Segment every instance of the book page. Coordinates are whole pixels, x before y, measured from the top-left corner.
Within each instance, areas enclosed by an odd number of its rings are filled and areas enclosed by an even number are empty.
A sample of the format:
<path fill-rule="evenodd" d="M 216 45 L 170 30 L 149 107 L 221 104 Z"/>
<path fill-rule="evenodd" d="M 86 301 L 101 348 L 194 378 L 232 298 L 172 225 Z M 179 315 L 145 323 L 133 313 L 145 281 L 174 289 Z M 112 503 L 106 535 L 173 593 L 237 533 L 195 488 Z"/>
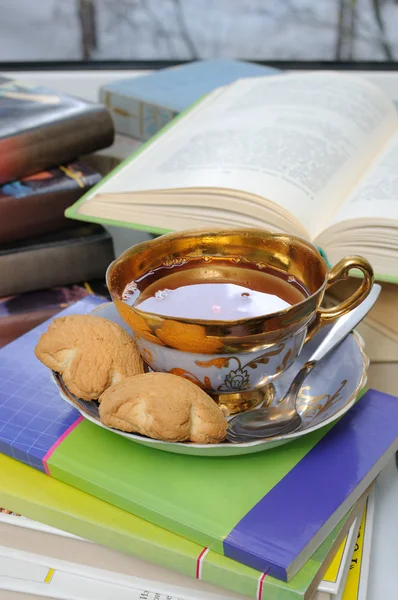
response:
<path fill-rule="evenodd" d="M 276 203 L 306 225 L 311 237 L 323 228 L 360 175 L 397 126 L 397 118 L 394 105 L 375 85 L 354 76 L 322 72 L 313 74 L 283 75 L 242 80 L 212 95 L 181 119 L 162 136 L 108 182 L 101 186 L 99 193 L 194 187 L 220 187 L 252 193 Z"/>
<path fill-rule="evenodd" d="M 241 597 L 236 594 L 228 592 L 212 593 L 196 589 L 164 584 L 156 580 L 151 581 L 138 577 L 131 577 L 129 581 L 115 573 L 96 569 L 82 569 L 78 572 L 74 564 L 69 562 L 25 552 L 19 552 L 0 545 L 0 590 L 4 589 L 18 591 L 53 598 L 84 600 L 133 600 L 234 600 Z"/>
<path fill-rule="evenodd" d="M 43 532 L 47 533 L 75 539 L 83 539 L 68 532 L 60 530 L 45 524 L 27 518 L 18 514 L 13 513 L 6 509 L 0 508 L 0 524 L 5 523 L 6 525 L 10 525 Z M 92 543 L 87 540 L 84 540 L 90 543 Z"/>
<path fill-rule="evenodd" d="M 381 219 L 398 221 L 398 134 L 395 134 L 391 140 L 371 167 L 341 206 L 330 224 L 334 224 L 353 219 Z"/>

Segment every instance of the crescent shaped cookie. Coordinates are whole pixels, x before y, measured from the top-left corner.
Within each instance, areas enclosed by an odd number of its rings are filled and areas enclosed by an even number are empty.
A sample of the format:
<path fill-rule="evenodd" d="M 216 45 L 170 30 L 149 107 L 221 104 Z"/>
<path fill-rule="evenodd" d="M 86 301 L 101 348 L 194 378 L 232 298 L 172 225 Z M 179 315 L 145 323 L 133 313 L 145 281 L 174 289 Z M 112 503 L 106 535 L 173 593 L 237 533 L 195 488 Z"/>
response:
<path fill-rule="evenodd" d="M 35 349 L 35 353 L 38 359 L 49 368 L 61 374 L 64 382 L 70 392 L 76 396 L 85 400 L 96 400 L 110 386 L 128 377 L 144 373 L 143 363 L 136 345 L 133 339 L 121 326 L 104 318 L 92 315 L 73 315 L 54 319 L 47 330 L 41 337 Z"/>
<path fill-rule="evenodd" d="M 220 443 L 226 436 L 227 422 L 220 409 L 210 396 L 193 383 L 181 377 L 167 373 L 151 372 L 131 377 L 107 389 L 100 398 L 99 414 L 101 422 L 109 427 L 132 433 L 138 433 L 152 438 L 170 442 L 180 442 L 187 441 L 204 444 Z"/>

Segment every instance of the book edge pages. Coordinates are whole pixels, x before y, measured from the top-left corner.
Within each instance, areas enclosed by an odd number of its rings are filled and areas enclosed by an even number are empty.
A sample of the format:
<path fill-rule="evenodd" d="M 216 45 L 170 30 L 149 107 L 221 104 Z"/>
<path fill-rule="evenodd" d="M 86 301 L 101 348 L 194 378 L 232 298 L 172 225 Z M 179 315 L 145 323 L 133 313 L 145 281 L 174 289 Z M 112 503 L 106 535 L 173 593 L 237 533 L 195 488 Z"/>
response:
<path fill-rule="evenodd" d="M 90 543 L 90 541 L 70 533 L 45 524 L 14 513 L 10 514 L 5 513 L 0 511 L 0 524 L 3 523 L 9 525 L 46 533 L 74 539 Z"/>
<path fill-rule="evenodd" d="M 369 495 L 366 508 L 366 516 L 364 522 L 364 533 L 362 536 L 362 550 L 359 557 L 359 573 L 358 580 L 352 595 L 349 590 L 346 589 L 348 578 L 344 586 L 336 596 L 332 596 L 332 600 L 366 600 L 371 548 L 371 542 L 373 531 L 375 504 L 376 492 L 375 488 L 372 489 Z M 357 547 L 355 547 L 353 558 Z"/>
<path fill-rule="evenodd" d="M 35 583 L 49 583 L 56 573 L 63 574 L 65 578 L 72 577 L 85 580 L 92 585 L 99 584 L 110 587 L 114 586 L 116 593 L 118 588 L 124 588 L 129 591 L 132 600 L 137 600 L 147 592 L 154 594 L 154 598 L 164 594 L 172 600 L 217 600 L 242 598 L 244 600 L 245 596 L 223 590 L 224 594 L 220 596 L 204 591 L 198 591 L 138 577 L 117 575 L 117 581 L 112 572 L 88 567 L 80 567 L 74 563 L 51 558 L 44 556 L 0 546 L 0 558 L 7 558 L 18 563 L 26 563 L 48 571 L 43 582 L 38 582 L 23 578 L 8 577 L 4 572 L 0 573 L 0 589 L 34 592 L 36 588 Z M 60 594 L 54 595 L 54 597 L 73 600 L 74 596 L 69 596 L 66 587 L 68 582 L 64 580 L 64 586 Z M 108 596 L 104 596 L 101 600 L 107 600 Z M 36 591 L 44 593 L 40 588 Z M 135 590 L 137 595 L 132 595 Z M 52 591 L 48 587 L 48 592 Z"/>
<path fill-rule="evenodd" d="M 368 583 L 369 571 L 371 555 L 371 543 L 373 532 L 375 508 L 375 490 L 373 490 L 368 499 L 367 508 L 367 513 L 365 523 L 364 532 L 363 549 L 361 563 L 361 568 L 359 586 L 358 600 L 366 600 Z"/>
<path fill-rule="evenodd" d="M 341 529 L 323 562 L 314 577 L 307 590 L 316 589 L 317 581 L 319 581 L 322 575 L 320 575 L 322 567 L 326 563 L 328 564 L 338 550 L 343 540 L 347 535 L 363 509 L 363 504 L 366 498 L 361 498 L 351 511 L 353 514 L 347 516 L 346 522 Z M 75 563 L 61 557 L 55 558 L 48 554 L 40 553 L 38 556 L 45 561 L 46 559 L 53 562 L 60 561 L 69 565 L 69 570 L 79 575 L 83 576 L 91 570 L 98 571 L 97 575 L 102 575 L 102 578 L 111 582 L 116 574 L 118 579 L 125 578 L 127 583 L 130 577 L 134 578 L 135 576 L 121 573 L 117 573 L 111 570 L 110 571 L 103 567 L 96 568 L 91 565 L 80 566 Z M 39 535 L 44 534 L 54 535 L 53 531 L 57 532 L 60 531 L 52 527 L 48 527 L 51 531 L 46 530 L 44 532 L 40 523 L 38 526 L 27 527 L 21 524 L 18 528 L 32 529 L 39 533 Z M 226 588 L 214 582 L 214 583 L 204 580 L 204 584 L 217 588 L 224 593 L 223 598 L 228 593 L 236 595 L 237 593 L 241 597 L 238 592 Z M 187 591 L 191 593 L 197 593 L 197 590 L 189 586 L 188 580 L 186 586 L 181 584 L 176 586 L 181 590 Z M 171 585 L 166 581 L 156 580 L 156 572 L 153 579 L 147 581 L 155 581 L 155 587 L 159 588 L 164 585 Z M 23 517 L 16 517 L 9 519 L 9 523 L 5 523 L 6 519 L 3 519 L 4 524 L 10 527 L 14 526 L 14 519 L 19 519 Z M 71 536 L 76 540 L 84 544 L 87 540 L 75 536 Z M 12 548 L 16 552 L 22 552 L 20 541 L 17 548 Z M 143 560 L 149 562 L 139 557 L 130 556 L 133 561 L 135 558 L 139 561 Z M 185 573 L 185 576 L 194 581 L 192 574 Z M 184 576 L 184 573 L 175 572 L 177 578 L 179 574 Z M 155 563 L 151 563 L 155 571 L 157 567 Z M 0 548 L 0 555 L 4 551 L 4 547 Z M 210 594 L 213 592 L 207 590 L 202 592 Z M 28 549 L 27 553 L 33 554 L 32 550 Z M 168 569 L 172 575 L 174 572 L 170 569 Z M 24 518 L 27 522 L 30 519 Z M 10 517 L 12 515 L 4 515 Z M 33 520 L 33 524 L 37 523 Z M 93 552 L 95 550 L 95 543 Z M 298 593 L 292 591 L 291 593 Z M 280 592 L 283 593 L 281 588 Z M 94 577 L 94 571 L 92 576 Z"/>
<path fill-rule="evenodd" d="M 362 514 L 360 514 L 351 526 L 346 538 L 344 549 L 338 568 L 336 579 L 332 580 L 323 579 L 318 586 L 318 590 L 329 594 L 336 595 L 340 590 L 342 585 L 345 585 L 345 581 L 348 574 L 349 567 L 356 541 L 357 534 L 360 526 L 361 518 Z"/>
<path fill-rule="evenodd" d="M 90 576 L 94 578 L 116 584 L 115 578 L 116 576 L 118 581 L 122 580 L 122 585 L 135 587 L 132 582 L 136 577 L 138 581 L 138 586 L 153 588 L 154 592 L 165 586 L 172 586 L 171 582 L 165 582 L 160 579 L 156 579 L 156 565 L 152 563 L 155 572 L 154 578 L 146 579 L 109 570 L 102 566 L 98 568 L 91 565 L 80 565 L 67 559 L 59 557 L 55 558 L 48 554 L 41 553 L 36 555 L 38 561 L 47 565 L 49 561 L 56 566 L 58 562 L 64 564 L 65 569 L 74 574 L 81 576 Z M 361 498 L 353 508 L 350 515 L 347 516 L 346 522 L 341 529 L 329 551 L 324 561 L 318 570 L 303 597 L 307 594 L 308 590 L 316 590 L 317 580 L 319 582 L 321 570 L 325 563 L 329 564 L 347 534 L 363 509 L 365 498 Z M 229 598 L 228 594 L 241 598 L 240 593 L 226 588 L 214 582 L 214 583 L 204 580 L 204 584 L 214 587 L 219 589 L 220 598 Z M 191 594 L 198 594 L 199 590 L 191 587 L 188 581 L 181 583 L 175 587 L 178 591 Z M 40 535 L 44 533 L 52 535 L 52 532 L 43 531 L 40 523 L 37 527 L 26 527 L 20 524 L 19 528 L 31 529 L 35 529 Z M 15 552 L 19 552 L 23 553 L 21 546 L 21 542 L 19 542 L 17 547 L 11 548 Z M 215 590 L 200 590 L 204 594 L 214 594 Z M 80 542 L 85 543 L 85 539 L 72 536 Z M 0 550 L 0 556 L 6 552 L 4 545 Z M 32 556 L 35 556 L 34 552 L 30 549 L 26 552 Z M 131 559 L 137 558 L 138 561 L 145 560 L 138 557 L 131 556 Z M 288 595 L 300 593 L 292 590 Z M 194 581 L 191 575 L 185 574 L 185 576 Z M 15 525 L 9 523 L 6 524 L 12 528 Z M 179 573 L 177 571 L 174 576 L 178 577 Z M 173 570 L 168 569 L 172 575 Z M 14 517 L 15 520 L 22 517 Z M 283 588 L 279 592 L 283 594 Z M 151 581 L 151 585 L 147 584 Z"/>
<path fill-rule="evenodd" d="M 201 103 L 206 101 L 209 96 L 205 96 L 200 98 L 193 104 L 179 114 L 163 128 L 148 140 L 142 144 L 139 148 L 132 153 L 132 155 L 125 159 L 114 169 L 99 182 L 95 185 L 75 203 L 65 211 L 65 216 L 70 218 L 82 220 L 82 215 L 80 212 L 80 208 L 85 202 L 85 201 L 95 197 L 96 194 L 100 191 L 104 184 L 127 167 L 143 153 L 153 146 L 158 140 L 174 126 L 191 112 L 195 109 L 199 107 Z M 218 88 L 218 91 L 223 88 Z"/>

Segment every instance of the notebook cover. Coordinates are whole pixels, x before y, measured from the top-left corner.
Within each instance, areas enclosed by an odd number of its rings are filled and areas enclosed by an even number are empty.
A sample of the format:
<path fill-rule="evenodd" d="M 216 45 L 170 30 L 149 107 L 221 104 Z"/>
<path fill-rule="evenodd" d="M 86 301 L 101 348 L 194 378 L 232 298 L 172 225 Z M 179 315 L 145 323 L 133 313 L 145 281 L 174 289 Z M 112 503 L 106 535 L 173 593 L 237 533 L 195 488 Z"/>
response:
<path fill-rule="evenodd" d="M 279 70 L 249 62 L 227 59 L 218 58 L 196 61 L 186 64 L 159 70 L 149 74 L 136 77 L 123 79 L 106 84 L 100 89 L 100 99 L 110 110 L 114 119 L 116 130 L 120 133 L 144 140 L 148 139 L 168 123 L 179 113 L 195 102 L 200 98 L 218 87 L 230 84 L 241 78 L 254 77 L 277 74 Z"/>
<path fill-rule="evenodd" d="M 17 80 L 1 78 L 0 83 L 0 183 L 11 181 L 53 166 L 69 162 L 85 154 L 89 154 L 112 144 L 114 135 L 113 123 L 109 112 L 104 106 L 87 102 L 58 92 Z"/>
<path fill-rule="evenodd" d="M 0 185 L 0 243 L 3 244 L 12 241 L 43 234 L 72 226 L 72 222 L 65 218 L 64 211 L 95 184 L 100 181 L 101 175 L 87 164 L 79 161 L 71 163 L 34 174 L 15 181 Z"/>
<path fill-rule="evenodd" d="M 81 491 L 45 475 L 0 453 L 0 503 L 30 518 L 101 544 L 160 566 L 259 600 L 301 600 L 306 598 L 310 589 L 315 590 L 317 584 L 326 568 L 325 558 L 338 549 L 339 541 L 354 515 L 346 516 L 304 566 L 289 583 L 285 583 L 234 561 L 132 515 Z M 119 569 L 126 574 L 132 573 L 123 567 L 124 556 Z M 101 561 L 100 568 L 107 568 Z"/>
<path fill-rule="evenodd" d="M 371 390 L 336 424 L 314 432 L 276 449 L 245 456 L 215 458 L 177 455 L 138 445 L 86 421 L 76 410 L 55 397 L 57 391 L 49 381 L 49 372 L 34 356 L 33 349 L 40 335 L 47 327 L 43 324 L 4 348 L 0 352 L 0 451 L 110 503 L 237 561 L 283 580 L 291 578 L 308 555 L 308 544 L 319 546 L 337 524 L 339 518 L 359 499 L 398 446 L 398 403 L 395 397 Z M 93 304 L 95 297 L 88 297 L 62 313 L 86 312 Z"/>

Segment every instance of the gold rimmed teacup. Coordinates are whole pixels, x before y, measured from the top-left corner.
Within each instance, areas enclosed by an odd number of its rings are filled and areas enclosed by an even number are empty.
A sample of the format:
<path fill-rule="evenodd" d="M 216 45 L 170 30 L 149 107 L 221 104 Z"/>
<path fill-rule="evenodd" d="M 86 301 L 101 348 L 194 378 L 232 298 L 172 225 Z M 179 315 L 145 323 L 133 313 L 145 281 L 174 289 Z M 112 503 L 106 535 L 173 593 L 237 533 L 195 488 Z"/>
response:
<path fill-rule="evenodd" d="M 107 269 L 107 285 L 120 316 L 132 329 L 142 356 L 150 368 L 186 377 L 203 388 L 221 404 L 228 415 L 252 408 L 262 401 L 269 399 L 264 386 L 271 382 L 290 366 L 299 354 L 303 345 L 322 325 L 332 322 L 355 307 L 366 298 L 373 284 L 373 273 L 371 265 L 363 257 L 351 256 L 342 259 L 330 270 L 315 246 L 295 236 L 276 234 L 258 229 L 238 229 L 234 230 L 195 230 L 169 234 L 138 244 L 126 251 Z M 123 294 L 127 284 L 164 265 L 171 266 L 193 258 L 210 259 L 214 257 L 250 262 L 260 269 L 271 268 L 285 277 L 290 275 L 300 282 L 308 292 L 308 297 L 286 309 L 275 313 L 232 321 L 205 320 L 169 317 L 142 311 L 124 301 Z M 364 273 L 357 290 L 346 300 L 331 308 L 322 308 L 321 303 L 326 289 L 347 276 L 349 271 L 355 268 Z M 231 264 L 231 283 L 234 283 L 234 270 L 240 266 Z"/>

